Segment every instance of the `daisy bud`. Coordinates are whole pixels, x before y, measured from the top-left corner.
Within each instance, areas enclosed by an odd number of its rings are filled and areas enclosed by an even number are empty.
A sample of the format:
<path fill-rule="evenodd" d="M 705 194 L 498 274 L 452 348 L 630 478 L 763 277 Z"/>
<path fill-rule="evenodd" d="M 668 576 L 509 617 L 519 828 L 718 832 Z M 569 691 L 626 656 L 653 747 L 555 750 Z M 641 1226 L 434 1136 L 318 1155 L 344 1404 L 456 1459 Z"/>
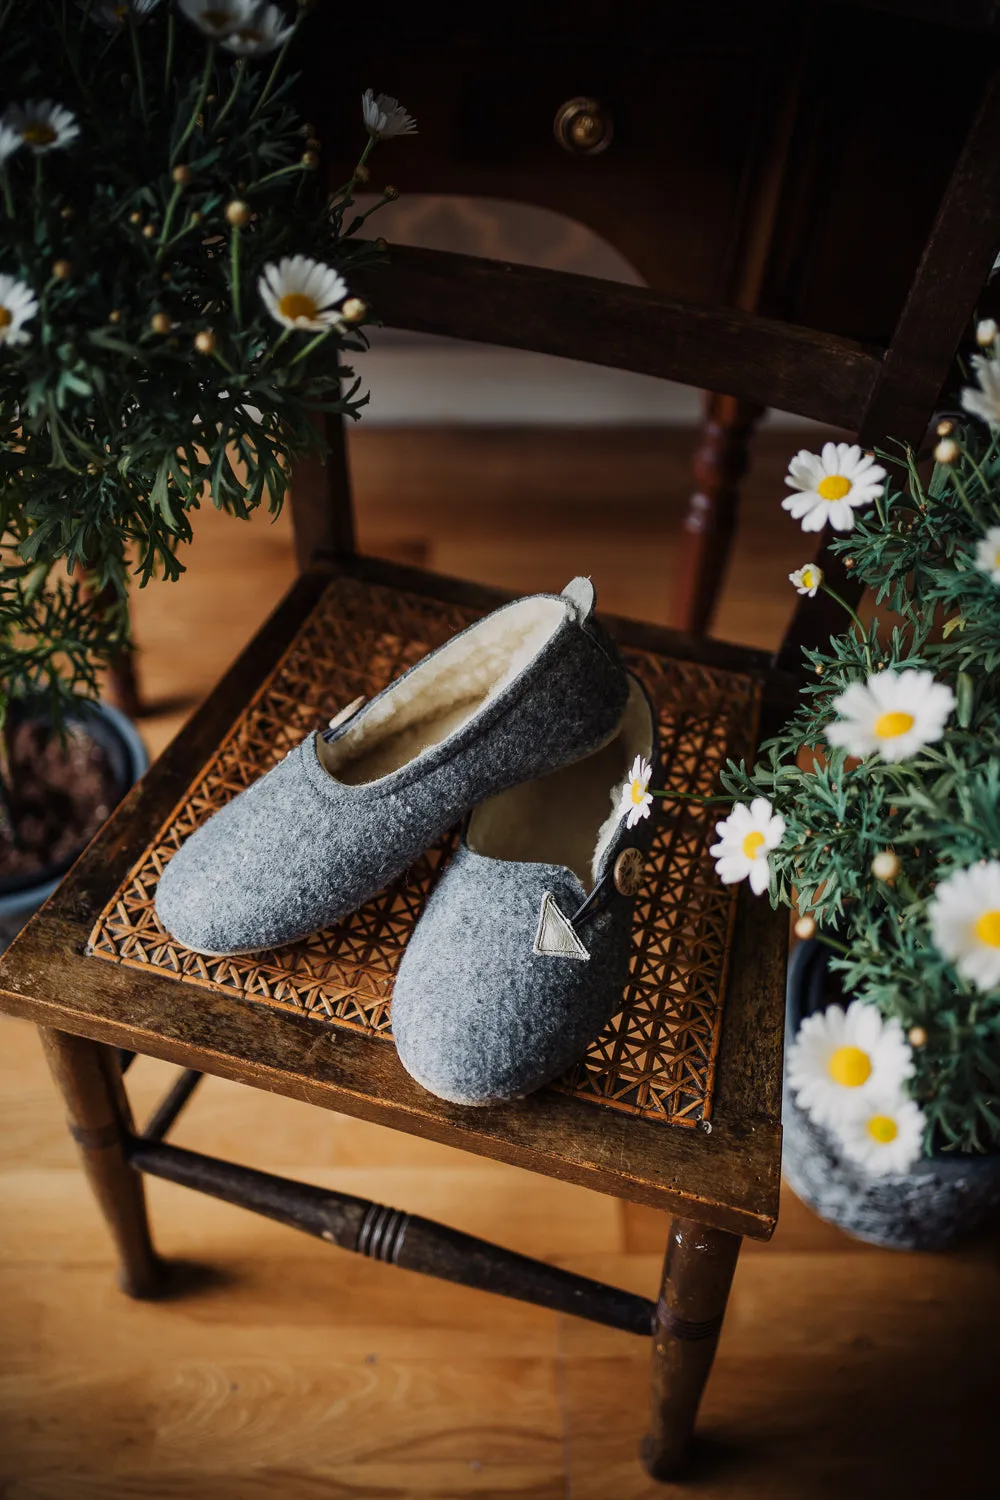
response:
<path fill-rule="evenodd" d="M 349 297 L 342 305 L 340 312 L 343 321 L 349 324 L 356 324 L 362 322 L 368 314 L 367 304 L 361 299 L 357 297 Z"/>
<path fill-rule="evenodd" d="M 192 179 L 192 173 L 189 166 L 182 164 L 177 166 L 173 169 L 172 176 L 174 183 L 180 186 L 184 186 L 190 183 Z"/>
<path fill-rule="evenodd" d="M 927 1044 L 928 1038 L 928 1034 L 925 1028 L 921 1026 L 915 1025 L 908 1031 L 908 1039 L 912 1047 L 917 1048 L 922 1048 Z"/>
<path fill-rule="evenodd" d="M 251 212 L 249 205 L 243 200 L 235 199 L 226 204 L 225 211 L 225 216 L 228 223 L 235 228 L 245 227 L 250 222 Z"/>
<path fill-rule="evenodd" d="M 195 225 L 199 224 L 201 222 L 202 216 L 199 211 L 191 211 L 189 218 L 190 224 Z"/>
<path fill-rule="evenodd" d="M 63 220 L 68 221 L 74 217 L 74 210 L 72 206 L 66 205 L 60 211 L 60 216 Z"/>
<path fill-rule="evenodd" d="M 937 436 L 942 437 L 950 436 L 955 431 L 955 423 L 950 419 L 944 419 L 938 423 L 935 430 Z"/>
<path fill-rule="evenodd" d="M 168 314 L 164 312 L 157 312 L 150 320 L 150 326 L 153 332 L 160 335 L 165 335 L 169 333 L 173 326 L 172 320 Z"/>
<path fill-rule="evenodd" d="M 800 939 L 805 941 L 815 937 L 817 926 L 815 919 L 807 915 L 798 918 L 794 925 L 794 934 Z"/>
<path fill-rule="evenodd" d="M 388 243 L 385 238 L 380 236 L 373 243 L 375 248 L 378 252 L 383 253 L 388 249 Z"/>
<path fill-rule="evenodd" d="M 995 342 L 998 332 L 997 322 L 992 317 L 978 322 L 975 335 L 977 344 L 981 347 L 988 348 Z"/>
<path fill-rule="evenodd" d="M 113 309 L 108 313 L 109 321 L 114 324 L 119 324 L 122 320 L 122 312 L 118 309 Z"/>
<path fill-rule="evenodd" d="M 901 861 L 893 851 L 885 850 L 878 853 L 872 860 L 871 870 L 876 879 L 887 882 L 891 882 L 899 875 L 901 868 Z"/>
<path fill-rule="evenodd" d="M 308 170 L 315 170 L 319 165 L 320 159 L 318 153 L 313 150 L 306 150 L 301 157 L 301 164 Z"/>
<path fill-rule="evenodd" d="M 155 226 L 151 223 L 147 223 L 142 230 L 143 237 L 150 239 L 155 238 L 156 231 Z"/>
<path fill-rule="evenodd" d="M 134 225 L 139 225 L 142 220 L 142 216 L 141 212 L 137 210 L 132 212 L 129 216 L 129 222 Z"/>
<path fill-rule="evenodd" d="M 202 330 L 197 333 L 194 340 L 194 344 L 197 351 L 202 354 L 209 355 L 213 353 L 217 343 L 215 334 L 210 330 Z"/>
<path fill-rule="evenodd" d="M 365 165 L 360 165 L 355 169 L 354 176 L 354 180 L 360 182 L 367 182 L 370 178 L 370 169 Z"/>
<path fill-rule="evenodd" d="M 67 280 L 72 274 L 73 269 L 72 264 L 68 259 L 58 259 L 53 264 L 51 270 L 53 277 L 60 280 Z"/>
<path fill-rule="evenodd" d="M 394 201 L 398 199 L 400 195 L 398 187 L 392 185 L 388 185 L 383 188 L 383 196 L 386 201 Z"/>
<path fill-rule="evenodd" d="M 933 456 L 939 464 L 948 465 L 952 464 L 960 457 L 960 450 L 957 443 L 953 439 L 945 437 L 934 447 Z"/>

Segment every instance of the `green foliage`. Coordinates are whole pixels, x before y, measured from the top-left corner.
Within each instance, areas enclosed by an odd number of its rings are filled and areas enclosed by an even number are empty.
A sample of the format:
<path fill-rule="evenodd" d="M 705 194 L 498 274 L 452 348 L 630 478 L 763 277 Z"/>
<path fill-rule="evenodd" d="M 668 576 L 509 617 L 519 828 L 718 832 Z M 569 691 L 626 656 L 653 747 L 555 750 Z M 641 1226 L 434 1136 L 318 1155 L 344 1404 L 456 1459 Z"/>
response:
<path fill-rule="evenodd" d="M 740 800 L 764 794 L 787 821 L 784 840 L 771 857 L 773 904 L 796 905 L 843 945 L 832 961 L 847 991 L 927 1036 L 927 1044 L 913 1048 L 916 1073 L 910 1089 L 928 1119 L 927 1149 L 994 1150 L 1000 1147 L 1000 991 L 982 992 L 963 979 L 934 946 L 927 918 L 927 902 L 940 879 L 982 860 L 1000 860 L 1000 587 L 976 563 L 976 547 L 988 529 L 1000 525 L 1000 437 L 965 419 L 953 434 L 961 454 L 953 465 L 936 464 L 926 486 L 911 455 L 881 455 L 899 476 L 873 508 L 859 516 L 854 532 L 833 541 L 833 549 L 897 618 L 891 629 L 851 627 L 825 650 L 805 652 L 810 674 L 796 710 L 780 734 L 763 746 L 755 769 L 730 764 L 722 782 Z M 928 668 L 956 693 L 957 705 L 942 739 L 897 764 L 871 755 L 860 761 L 826 744 L 825 730 L 836 716 L 834 700 L 847 686 L 888 668 Z M 901 872 L 892 882 L 875 878 L 871 861 L 882 851 L 896 852 Z"/>
<path fill-rule="evenodd" d="M 55 100 L 77 117 L 78 138 L 41 154 L 22 146 L 0 168 L 0 273 L 26 283 L 40 305 L 28 324 L 30 343 L 0 342 L 0 699 L 39 690 L 58 703 L 71 691 L 95 692 L 99 667 L 127 645 L 128 579 L 175 578 L 183 571 L 177 548 L 191 538 L 194 515 L 205 498 L 241 518 L 264 504 L 277 513 L 286 491 L 289 460 L 318 442 L 309 411 L 356 413 L 366 400 L 340 356 L 366 347 L 364 336 L 346 324 L 319 334 L 282 328 L 267 311 L 256 286 L 265 265 L 303 253 L 350 276 L 378 251 L 355 235 L 364 217 L 350 214 L 355 177 L 330 199 L 291 98 L 285 46 L 273 56 L 237 58 L 203 36 L 170 0 L 144 15 L 130 8 L 117 26 L 107 0 L 8 0 L 0 6 L 1 97 L 6 101 Z M 252 214 L 242 227 L 225 211 L 236 199 Z"/>

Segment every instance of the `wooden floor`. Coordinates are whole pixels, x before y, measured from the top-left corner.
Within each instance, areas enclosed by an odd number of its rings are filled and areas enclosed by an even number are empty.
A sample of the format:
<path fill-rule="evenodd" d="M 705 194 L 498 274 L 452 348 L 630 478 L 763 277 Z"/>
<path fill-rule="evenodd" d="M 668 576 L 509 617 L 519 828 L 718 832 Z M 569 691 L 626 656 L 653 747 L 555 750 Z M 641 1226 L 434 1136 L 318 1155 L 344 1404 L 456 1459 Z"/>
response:
<path fill-rule="evenodd" d="M 162 1182 L 150 1184 L 154 1231 L 163 1254 L 191 1264 L 189 1294 L 162 1304 L 130 1304 L 115 1290 L 106 1236 L 83 1183 L 31 1028 L 5 1022 L 1 1063 L 0 1496 L 7 1500 L 385 1500 L 520 1496 L 533 1500 L 627 1500 L 689 1493 L 698 1500 L 843 1500 L 997 1496 L 997 1338 L 1000 1308 L 997 1244 L 985 1242 L 950 1257 L 909 1256 L 862 1247 L 816 1220 L 788 1193 L 775 1241 L 743 1252 L 703 1420 L 704 1439 L 690 1490 L 647 1482 L 634 1456 L 645 1419 L 647 1349 L 639 1339 L 383 1267 Z M 518 492 L 504 441 L 470 434 L 444 444 L 445 488 L 428 481 L 428 435 L 367 432 L 354 447 L 366 543 L 391 555 L 526 588 L 557 588 L 576 570 L 593 573 L 608 608 L 664 617 L 677 523 L 662 496 L 683 494 L 683 438 L 576 435 L 571 443 L 517 440 L 533 478 Z M 652 1294 L 667 1230 L 662 1215 L 209 1078 L 175 1129 L 176 1142 L 419 1211 L 575 1270 Z M 137 607 L 145 685 L 160 707 L 144 728 L 157 748 L 284 588 L 292 569 L 288 524 L 239 524 L 209 514 L 182 585 L 150 589 Z M 805 556 L 801 536 L 776 507 L 788 444 L 769 437 L 747 503 L 755 532 L 740 541 L 722 621 L 734 636 L 763 643 L 774 638 L 792 601 L 783 576 Z M 172 1073 L 164 1064 L 138 1060 L 128 1079 L 141 1119 Z M 453 482 L 460 460 L 472 466 L 464 493 Z M 573 505 L 554 498 L 556 481 L 573 492 Z"/>

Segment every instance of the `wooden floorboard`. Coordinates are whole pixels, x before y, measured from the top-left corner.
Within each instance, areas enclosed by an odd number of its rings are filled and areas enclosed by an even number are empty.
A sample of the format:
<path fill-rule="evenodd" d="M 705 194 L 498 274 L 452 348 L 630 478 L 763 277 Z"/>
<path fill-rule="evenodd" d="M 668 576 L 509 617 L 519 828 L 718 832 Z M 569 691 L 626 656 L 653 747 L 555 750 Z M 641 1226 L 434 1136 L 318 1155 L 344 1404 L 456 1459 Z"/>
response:
<path fill-rule="evenodd" d="M 903 1255 L 862 1246 L 817 1220 L 787 1192 L 774 1242 L 744 1249 L 705 1411 L 693 1487 L 652 1485 L 634 1457 L 644 1421 L 647 1350 L 630 1336 L 383 1267 L 163 1182 L 149 1183 L 156 1239 L 165 1255 L 188 1264 L 189 1294 L 160 1304 L 129 1303 L 116 1291 L 104 1228 L 82 1182 L 33 1030 L 5 1021 L 0 1052 L 0 1497 L 4 1500 L 469 1500 L 644 1500 L 688 1494 L 700 1500 L 926 1500 L 948 1493 L 972 1500 L 997 1494 L 995 1444 L 1000 1258 L 993 1240 L 945 1257 Z M 368 433 L 353 445 L 365 542 L 389 556 L 514 587 L 558 588 L 575 570 L 593 572 L 607 609 L 666 620 L 684 477 L 685 435 L 638 434 L 600 446 L 591 434 L 570 443 L 521 434 L 514 454 L 496 435 L 456 434 L 432 450 L 429 434 Z M 653 1294 L 667 1227 L 662 1214 L 217 1079 L 205 1080 L 171 1136 L 181 1144 L 422 1212 L 589 1275 Z M 281 594 L 293 572 L 287 522 L 240 524 L 208 513 L 183 584 L 148 590 L 137 607 L 145 687 L 163 707 L 143 727 L 158 749 Z M 720 623 L 734 638 L 769 646 L 792 606 L 783 575 L 806 556 L 802 537 L 777 508 L 789 438 L 770 434 L 758 458 Z M 138 1117 L 147 1115 L 174 1074 L 167 1065 L 139 1059 L 128 1076 Z"/>

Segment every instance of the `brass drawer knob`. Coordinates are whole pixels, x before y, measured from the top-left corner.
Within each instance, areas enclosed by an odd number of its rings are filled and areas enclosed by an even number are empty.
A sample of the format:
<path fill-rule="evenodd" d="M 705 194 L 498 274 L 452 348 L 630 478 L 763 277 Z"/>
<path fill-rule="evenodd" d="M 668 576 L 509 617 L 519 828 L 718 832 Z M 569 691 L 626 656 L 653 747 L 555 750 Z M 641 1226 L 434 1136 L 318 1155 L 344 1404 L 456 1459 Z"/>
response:
<path fill-rule="evenodd" d="M 555 114 L 554 131 L 556 139 L 563 148 L 575 155 L 595 155 L 606 149 L 613 136 L 613 122 L 610 110 L 594 98 L 576 97 L 562 104 Z"/>
<path fill-rule="evenodd" d="M 614 883 L 620 894 L 630 897 L 636 895 L 642 886 L 644 875 L 644 860 L 640 851 L 633 847 L 621 851 L 616 860 L 613 873 Z"/>

